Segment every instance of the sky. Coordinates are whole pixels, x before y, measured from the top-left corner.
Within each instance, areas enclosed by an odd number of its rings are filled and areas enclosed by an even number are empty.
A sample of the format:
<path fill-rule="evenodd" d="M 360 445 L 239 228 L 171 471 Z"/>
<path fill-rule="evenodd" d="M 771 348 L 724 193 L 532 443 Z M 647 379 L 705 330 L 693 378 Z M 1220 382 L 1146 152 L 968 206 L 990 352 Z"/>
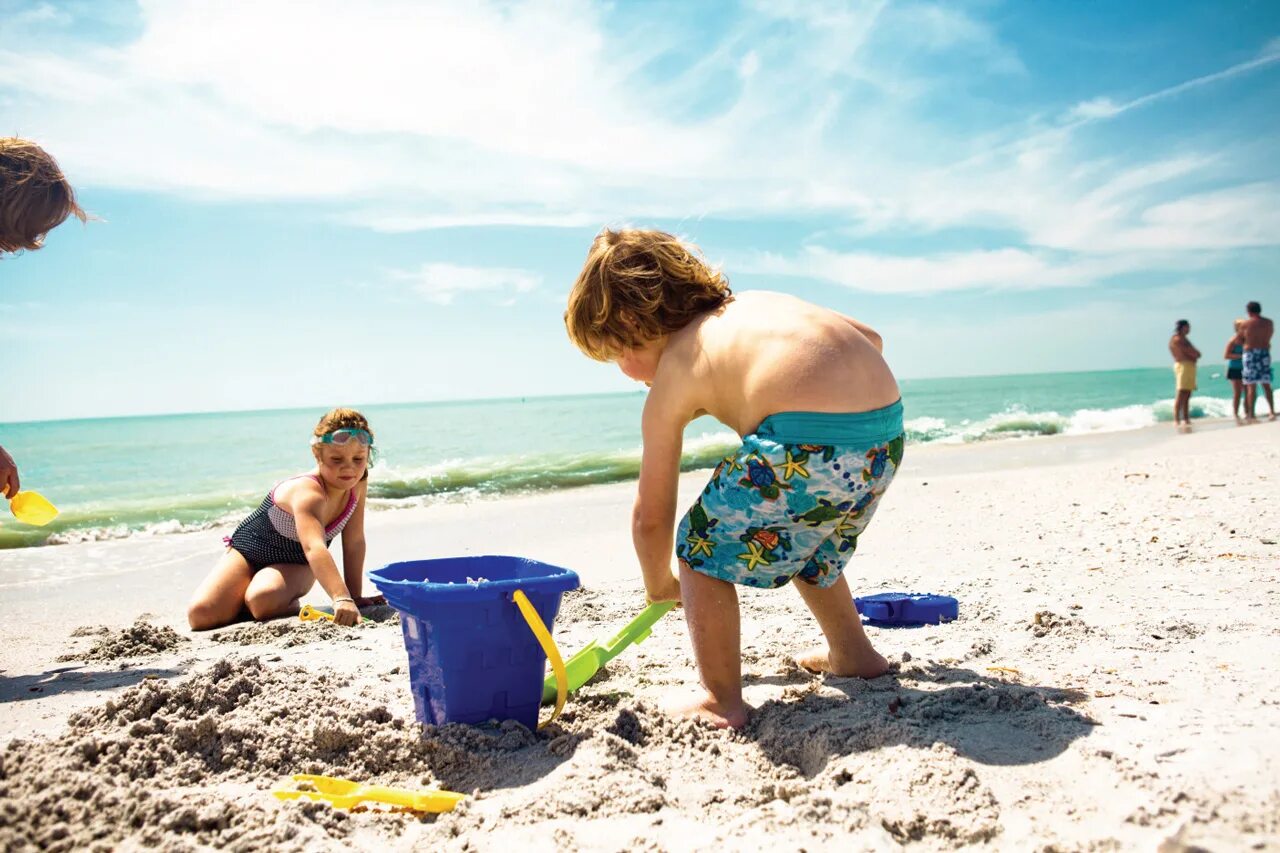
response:
<path fill-rule="evenodd" d="M 77 2 L 0 0 L 0 134 L 33 138 L 57 157 L 93 219 L 55 229 L 42 250 L 0 259 L 0 421 L 615 391 L 635 387 L 614 368 L 581 357 L 563 334 L 564 300 L 594 235 L 605 224 L 664 228 L 697 243 L 738 289 L 784 290 L 855 316 L 882 332 L 890 365 L 903 378 L 1162 366 L 1174 319 L 1190 319 L 1192 340 L 1214 360 L 1247 301 L 1280 302 L 1280 4 L 1261 2 L 1080 3 L 1076 2 L 679 2 L 316 0 Z"/>

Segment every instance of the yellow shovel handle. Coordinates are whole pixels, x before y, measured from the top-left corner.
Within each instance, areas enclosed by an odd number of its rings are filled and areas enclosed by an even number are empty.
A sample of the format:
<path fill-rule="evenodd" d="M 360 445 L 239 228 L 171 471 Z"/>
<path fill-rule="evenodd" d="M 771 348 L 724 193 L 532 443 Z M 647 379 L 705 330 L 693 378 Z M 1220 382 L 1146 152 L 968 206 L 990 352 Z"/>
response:
<path fill-rule="evenodd" d="M 307 621 L 325 620 L 330 621 L 334 621 L 334 615 L 319 610 L 308 604 L 302 606 L 299 615 L 300 620 Z"/>
<path fill-rule="evenodd" d="M 522 590 L 515 590 L 513 597 L 528 625 L 542 647 L 551 665 L 557 683 L 557 696 L 554 711 L 550 718 L 538 724 L 539 730 L 556 719 L 560 714 L 565 703 L 568 691 L 567 673 L 563 660 L 551 635 L 530 601 Z"/>

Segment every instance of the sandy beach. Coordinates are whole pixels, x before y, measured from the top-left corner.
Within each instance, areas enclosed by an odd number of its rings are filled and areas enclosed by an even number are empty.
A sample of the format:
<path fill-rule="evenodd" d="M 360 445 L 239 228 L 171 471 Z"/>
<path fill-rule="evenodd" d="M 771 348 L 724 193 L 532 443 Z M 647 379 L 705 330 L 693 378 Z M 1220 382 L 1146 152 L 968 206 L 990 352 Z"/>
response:
<path fill-rule="evenodd" d="M 185 628 L 184 601 L 217 556 L 222 530 L 3 552 L 6 575 L 28 578 L 5 587 L 0 639 L 0 689 L 7 743 L 0 754 L 0 846 L 7 850 L 135 849 L 708 850 L 835 850 L 942 849 L 981 844 L 1008 850 L 1235 850 L 1280 848 L 1280 708 L 1273 661 L 1280 655 L 1280 511 L 1280 426 L 1208 423 L 1186 437 L 1161 428 L 1103 434 L 909 448 L 904 467 L 845 573 L 858 594 L 901 589 L 945 593 L 960 599 L 960 620 L 937 627 L 868 630 L 894 671 L 871 681 L 812 676 L 789 659 L 820 635 L 795 592 L 742 590 L 744 672 L 752 719 L 742 732 L 718 731 L 661 713 L 663 695 L 697 682 L 683 620 L 677 611 L 570 700 L 561 719 L 535 734 L 511 722 L 495 729 L 416 726 L 398 620 L 388 608 L 352 631 L 290 619 L 194 635 Z M 635 485 L 619 484 L 377 513 L 369 517 L 369 568 L 394 560 L 484 553 L 517 554 L 573 568 L 584 588 L 565 597 L 553 634 L 566 653 L 616 630 L 644 605 L 626 524 Z M 294 773 L 320 773 L 410 787 L 442 787 L 470 795 L 453 813 L 431 816 L 279 802 L 268 794 Z M 682 503 L 689 504 L 707 475 L 697 471 L 682 478 Z"/>

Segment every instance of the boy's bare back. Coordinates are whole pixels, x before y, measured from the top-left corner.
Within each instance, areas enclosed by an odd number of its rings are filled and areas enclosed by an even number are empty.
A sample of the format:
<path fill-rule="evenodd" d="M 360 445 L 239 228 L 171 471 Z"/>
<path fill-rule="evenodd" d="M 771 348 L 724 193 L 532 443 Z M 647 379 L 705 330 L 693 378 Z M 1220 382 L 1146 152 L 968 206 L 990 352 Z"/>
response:
<path fill-rule="evenodd" d="M 687 417 L 708 413 L 745 437 L 769 414 L 786 411 L 842 413 L 872 411 L 892 404 L 900 398 L 899 388 L 879 349 L 879 336 L 866 326 L 843 315 L 788 295 L 764 291 L 739 292 L 727 303 L 670 335 L 652 384 L 650 407 L 688 413 Z"/>

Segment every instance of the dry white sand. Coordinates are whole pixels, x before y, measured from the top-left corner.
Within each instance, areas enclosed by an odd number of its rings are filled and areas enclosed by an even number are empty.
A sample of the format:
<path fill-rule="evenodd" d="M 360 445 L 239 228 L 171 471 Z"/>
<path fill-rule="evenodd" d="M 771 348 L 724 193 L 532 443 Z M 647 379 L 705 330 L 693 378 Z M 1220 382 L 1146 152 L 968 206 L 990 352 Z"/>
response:
<path fill-rule="evenodd" d="M 742 591 L 745 681 L 754 710 L 748 729 L 735 734 L 667 718 L 657 709 L 664 692 L 696 681 L 679 611 L 570 700 L 563 718 L 537 734 L 511 723 L 491 731 L 455 725 L 423 731 L 414 724 L 404 651 L 394 617 L 350 630 L 286 620 L 192 636 L 182 624 L 184 598 L 217 556 L 218 533 L 6 552 L 0 559 L 27 561 L 33 576 L 114 571 L 111 576 L 7 587 L 0 633 L 0 690 L 8 742 L 0 753 L 0 848 L 68 849 L 135 847 L 255 849 L 591 850 L 932 849 L 983 843 L 999 849 L 1275 849 L 1280 843 L 1280 706 L 1274 662 L 1280 654 L 1280 494 L 1280 426 L 1265 425 L 1174 436 L 1165 430 L 908 450 L 906 464 L 846 573 L 858 593 L 900 589 L 949 593 L 961 599 L 960 621 L 940 627 L 869 631 L 897 670 L 873 681 L 813 677 L 790 664 L 790 653 L 818 640 L 817 629 L 793 591 Z M 566 596 L 554 633 L 567 653 L 627 622 L 643 605 L 626 531 L 631 483 L 561 493 L 378 514 L 370 522 L 370 563 L 468 553 L 517 553 L 577 569 L 586 589 Z M 266 793 L 296 772 L 316 772 L 408 786 L 439 786 L 473 794 L 455 813 L 434 817 L 278 802 Z M 682 482 L 690 500 L 706 475 L 693 473 Z"/>

